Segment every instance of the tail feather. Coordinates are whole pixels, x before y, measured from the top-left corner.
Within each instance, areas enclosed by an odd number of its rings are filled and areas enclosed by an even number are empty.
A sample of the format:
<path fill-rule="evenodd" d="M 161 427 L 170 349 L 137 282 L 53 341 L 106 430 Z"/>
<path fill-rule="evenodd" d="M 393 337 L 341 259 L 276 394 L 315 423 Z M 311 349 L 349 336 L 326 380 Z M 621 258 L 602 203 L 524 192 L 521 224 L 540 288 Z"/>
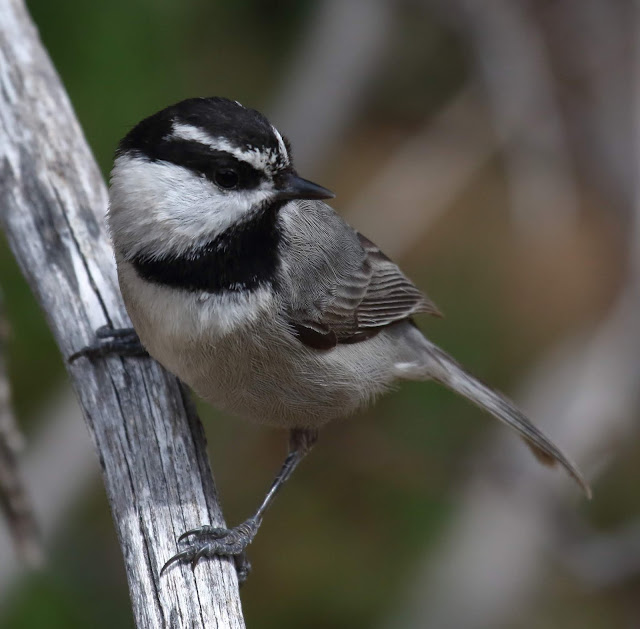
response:
<path fill-rule="evenodd" d="M 451 357 L 439 348 L 428 341 L 429 354 L 433 361 L 430 365 L 429 374 L 431 378 L 457 393 L 465 397 L 515 430 L 524 440 L 541 463 L 548 465 L 559 463 L 580 486 L 588 498 L 591 498 L 591 489 L 578 469 L 551 440 L 544 435 L 534 424 L 505 397 L 482 383 L 476 378 L 467 372 Z"/>

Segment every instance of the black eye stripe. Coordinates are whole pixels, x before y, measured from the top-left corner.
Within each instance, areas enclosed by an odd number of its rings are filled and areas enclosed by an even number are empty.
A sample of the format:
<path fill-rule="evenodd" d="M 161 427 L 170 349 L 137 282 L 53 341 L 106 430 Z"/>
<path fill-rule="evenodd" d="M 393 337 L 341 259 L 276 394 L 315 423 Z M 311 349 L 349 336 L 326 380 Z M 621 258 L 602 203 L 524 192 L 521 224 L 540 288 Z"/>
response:
<path fill-rule="evenodd" d="M 196 141 L 167 139 L 160 143 L 151 153 L 147 152 L 146 156 L 152 161 L 166 161 L 186 168 L 205 177 L 214 183 L 216 171 L 222 169 L 230 169 L 238 172 L 239 180 L 238 189 L 251 189 L 257 187 L 265 177 L 263 173 L 246 162 L 239 160 L 232 155 L 224 151 L 216 150 Z"/>

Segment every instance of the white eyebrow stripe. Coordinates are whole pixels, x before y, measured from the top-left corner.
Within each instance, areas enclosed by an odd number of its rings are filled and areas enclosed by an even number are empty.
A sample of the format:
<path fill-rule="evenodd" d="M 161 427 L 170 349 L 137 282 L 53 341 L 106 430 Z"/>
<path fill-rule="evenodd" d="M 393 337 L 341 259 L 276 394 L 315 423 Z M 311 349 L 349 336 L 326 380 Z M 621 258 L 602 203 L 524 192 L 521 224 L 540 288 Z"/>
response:
<path fill-rule="evenodd" d="M 173 122 L 172 132 L 165 139 L 177 139 L 189 141 L 195 141 L 202 144 L 213 147 L 215 139 L 202 129 L 185 123 Z"/>
<path fill-rule="evenodd" d="M 252 148 L 244 150 L 237 147 L 229 142 L 224 138 L 212 136 L 202 129 L 191 125 L 179 122 L 173 122 L 172 132 L 167 138 L 198 142 L 209 147 L 213 150 L 222 151 L 228 153 L 240 161 L 247 163 L 258 170 L 267 171 L 271 170 L 278 159 L 282 160 L 279 154 L 274 155 L 274 150 L 269 150 L 261 151 L 257 148 Z M 284 143 L 280 134 L 276 131 L 279 144 Z M 287 164 L 289 163 L 288 156 L 285 148 L 284 156 Z"/>
<path fill-rule="evenodd" d="M 279 131 L 272 125 L 271 127 L 278 141 L 279 146 L 281 155 L 288 165 L 290 161 L 289 155 L 283 138 Z"/>

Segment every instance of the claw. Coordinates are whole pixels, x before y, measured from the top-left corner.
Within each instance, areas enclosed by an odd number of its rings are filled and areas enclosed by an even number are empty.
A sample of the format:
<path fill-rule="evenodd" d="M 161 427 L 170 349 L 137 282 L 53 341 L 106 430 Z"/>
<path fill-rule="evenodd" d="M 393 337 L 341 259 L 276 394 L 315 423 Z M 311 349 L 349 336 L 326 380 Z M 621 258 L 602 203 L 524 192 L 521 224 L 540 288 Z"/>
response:
<path fill-rule="evenodd" d="M 111 338 L 119 338 L 129 336 L 132 334 L 132 328 L 113 328 L 108 325 L 103 325 L 98 328 L 95 333 L 96 337 L 100 339 Z"/>
<path fill-rule="evenodd" d="M 208 525 L 186 531 L 178 539 L 178 544 L 187 543 L 186 548 L 168 560 L 160 572 L 161 576 L 174 562 L 189 561 L 194 569 L 201 558 L 219 556 L 233 557 L 239 582 L 245 582 L 251 566 L 244 551 L 253 540 L 260 526 L 264 513 L 276 494 L 311 448 L 317 437 L 317 430 L 293 430 L 291 434 L 291 449 L 266 496 L 255 514 L 237 527 L 230 529 L 215 527 Z"/>
<path fill-rule="evenodd" d="M 114 329 L 108 326 L 102 326 L 95 332 L 97 342 L 87 346 L 71 354 L 68 359 L 68 363 L 74 363 L 79 357 L 94 358 L 98 358 L 110 355 L 145 357 L 148 353 L 141 344 L 136 332 L 133 328 L 128 328 Z"/>
<path fill-rule="evenodd" d="M 160 571 L 159 576 L 162 576 L 169 567 L 174 564 L 190 558 L 192 552 L 191 548 L 176 554 L 166 561 Z"/>
<path fill-rule="evenodd" d="M 189 530 L 178 537 L 178 543 L 182 543 L 187 538 L 191 536 L 203 536 L 212 537 L 215 539 L 219 539 L 229 534 L 230 530 L 218 527 L 213 527 L 209 525 L 204 525 L 204 526 Z"/>
<path fill-rule="evenodd" d="M 184 543 L 190 536 L 194 538 L 185 549 L 179 552 L 168 560 L 159 572 L 161 577 L 173 563 L 189 562 L 193 571 L 201 559 L 206 557 L 223 556 L 234 556 L 239 582 L 245 581 L 250 569 L 250 565 L 245 554 L 245 549 L 255 536 L 259 523 L 255 518 L 251 518 L 233 529 L 220 528 L 207 525 L 186 531 L 178 539 L 178 543 Z"/>
<path fill-rule="evenodd" d="M 68 360 L 69 364 L 73 363 L 76 360 L 81 357 L 89 357 L 92 349 L 93 351 L 96 346 L 87 346 L 69 355 Z"/>
<path fill-rule="evenodd" d="M 247 556 L 246 552 L 242 552 L 234 557 L 237 576 L 240 587 L 245 583 L 252 569 L 252 565 Z"/>
<path fill-rule="evenodd" d="M 195 528 L 197 529 L 192 529 L 185 532 L 178 537 L 177 542 L 179 544 L 186 540 L 189 536 L 194 535 L 200 531 L 201 529 Z"/>
<path fill-rule="evenodd" d="M 205 545 L 196 551 L 192 559 L 191 564 L 192 570 L 195 570 L 198 562 L 208 553 L 210 549 L 209 545 Z"/>

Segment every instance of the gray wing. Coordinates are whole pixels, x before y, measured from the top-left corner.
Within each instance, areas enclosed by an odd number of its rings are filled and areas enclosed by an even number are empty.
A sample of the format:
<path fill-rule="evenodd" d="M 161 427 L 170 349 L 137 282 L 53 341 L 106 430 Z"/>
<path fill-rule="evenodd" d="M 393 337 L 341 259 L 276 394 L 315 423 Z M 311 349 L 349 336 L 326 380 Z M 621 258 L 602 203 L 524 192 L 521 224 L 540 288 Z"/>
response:
<path fill-rule="evenodd" d="M 353 343 L 365 340 L 378 333 L 384 327 L 422 312 L 441 317 L 437 308 L 375 244 L 351 228 L 328 205 L 317 203 L 300 204 L 302 212 L 297 216 L 293 227 L 301 230 L 290 236 L 289 243 L 294 249 L 300 248 L 306 239 L 307 256 L 299 256 L 298 279 L 295 289 L 296 301 L 289 310 L 289 322 L 301 342 L 317 349 L 329 349 L 340 343 Z"/>

